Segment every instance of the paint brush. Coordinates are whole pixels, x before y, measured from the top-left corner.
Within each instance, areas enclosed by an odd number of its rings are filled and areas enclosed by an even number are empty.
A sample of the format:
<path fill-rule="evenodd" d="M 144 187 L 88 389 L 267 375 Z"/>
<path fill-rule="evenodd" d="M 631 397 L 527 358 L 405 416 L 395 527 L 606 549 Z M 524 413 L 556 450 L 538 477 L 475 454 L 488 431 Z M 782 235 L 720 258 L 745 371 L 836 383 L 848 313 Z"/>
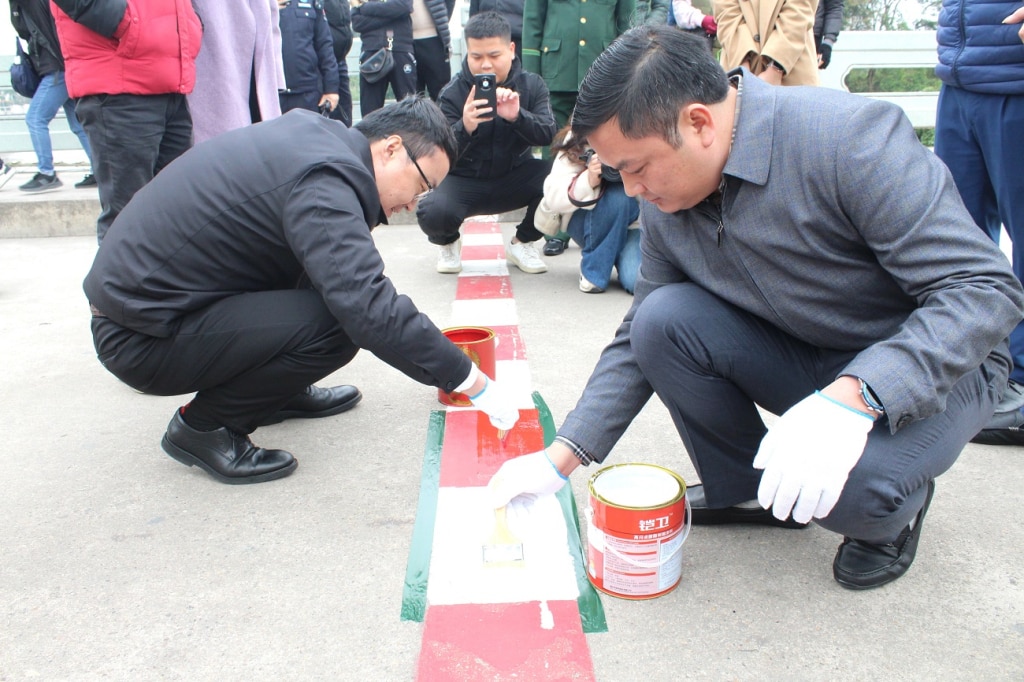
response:
<path fill-rule="evenodd" d="M 495 508 L 495 526 L 493 532 L 482 547 L 482 554 L 484 567 L 523 567 L 525 562 L 522 542 L 513 535 L 508 526 L 505 507 Z"/>
<path fill-rule="evenodd" d="M 504 447 L 506 443 L 509 432 L 509 429 L 497 429 L 497 437 L 501 445 Z"/>

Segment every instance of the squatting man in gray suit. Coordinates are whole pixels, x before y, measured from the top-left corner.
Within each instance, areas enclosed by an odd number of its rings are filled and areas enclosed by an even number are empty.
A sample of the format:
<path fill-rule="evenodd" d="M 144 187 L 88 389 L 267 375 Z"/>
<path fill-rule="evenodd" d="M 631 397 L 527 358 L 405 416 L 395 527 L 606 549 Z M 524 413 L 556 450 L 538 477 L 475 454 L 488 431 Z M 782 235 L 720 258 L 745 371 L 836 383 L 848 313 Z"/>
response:
<path fill-rule="evenodd" d="M 772 87 L 743 69 L 724 74 L 700 41 L 671 28 L 645 27 L 628 31 L 597 59 L 581 85 L 572 125 L 573 137 L 587 138 L 604 162 L 620 170 L 627 192 L 641 198 L 642 260 L 634 302 L 549 449 L 504 464 L 489 484 L 496 507 L 521 494 L 556 492 L 579 464 L 601 463 L 653 392 L 665 403 L 703 484 L 687 489 L 696 524 L 748 523 L 800 528 L 811 521 L 844 537 L 833 562 L 834 578 L 853 590 L 877 587 L 901 577 L 912 563 L 935 483 L 993 413 L 1011 365 L 1005 338 L 1022 317 L 1024 294 L 1001 251 L 973 225 L 945 166 L 916 139 L 912 126 L 897 106 L 827 89 Z M 756 406 L 781 416 L 767 429 Z"/>

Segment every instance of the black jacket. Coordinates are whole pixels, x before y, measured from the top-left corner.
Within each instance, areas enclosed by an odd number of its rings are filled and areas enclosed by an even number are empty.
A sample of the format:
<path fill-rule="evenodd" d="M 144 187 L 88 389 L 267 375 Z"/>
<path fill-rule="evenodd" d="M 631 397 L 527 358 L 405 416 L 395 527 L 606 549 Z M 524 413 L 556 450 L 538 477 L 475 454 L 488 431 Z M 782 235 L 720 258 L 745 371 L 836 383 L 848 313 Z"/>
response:
<path fill-rule="evenodd" d="M 35 71 L 41 76 L 65 70 L 56 28 L 48 0 L 10 0 L 11 22 L 20 37 L 28 42 L 30 60 Z"/>
<path fill-rule="evenodd" d="M 453 127 L 459 146 L 459 158 L 450 175 L 491 179 L 499 178 L 532 157 L 533 147 L 549 145 L 558 128 L 550 106 L 548 89 L 541 76 L 521 70 L 520 60 L 514 60 L 508 78 L 497 86 L 513 90 L 520 95 L 520 114 L 514 124 L 496 116 L 493 121 L 481 123 L 472 135 L 466 132 L 462 122 L 463 109 L 474 80 L 465 59 L 462 69 L 444 88 L 439 95 L 438 104 Z"/>
<path fill-rule="evenodd" d="M 118 324 L 144 334 L 164 338 L 174 336 L 182 316 L 232 296 L 250 292 L 292 289 L 308 278 L 350 339 L 420 383 L 451 390 L 469 374 L 470 362 L 406 296 L 398 294 L 384 272 L 384 264 L 372 238 L 370 226 L 379 223 L 381 212 L 368 141 L 360 132 L 309 111 L 294 110 L 278 118 L 222 134 L 182 154 L 137 193 L 119 215 L 100 246 L 83 288 L 90 302 Z"/>
<path fill-rule="evenodd" d="M 413 53 L 412 20 L 411 22 L 412 0 L 371 0 L 351 10 L 353 29 L 361 35 L 361 48 L 363 53 L 376 51 L 387 45 L 387 30 L 393 31 L 392 50 Z"/>
<path fill-rule="evenodd" d="M 494 11 L 502 15 L 510 23 L 512 39 L 517 45 L 521 42 L 523 26 L 524 0 L 470 0 L 469 15 L 471 17 L 478 13 L 488 11 Z"/>
<path fill-rule="evenodd" d="M 353 32 L 351 22 L 351 12 L 349 2 L 345 0 L 324 0 L 324 9 L 328 24 L 331 30 L 335 58 L 339 63 L 345 61 L 353 43 Z"/>

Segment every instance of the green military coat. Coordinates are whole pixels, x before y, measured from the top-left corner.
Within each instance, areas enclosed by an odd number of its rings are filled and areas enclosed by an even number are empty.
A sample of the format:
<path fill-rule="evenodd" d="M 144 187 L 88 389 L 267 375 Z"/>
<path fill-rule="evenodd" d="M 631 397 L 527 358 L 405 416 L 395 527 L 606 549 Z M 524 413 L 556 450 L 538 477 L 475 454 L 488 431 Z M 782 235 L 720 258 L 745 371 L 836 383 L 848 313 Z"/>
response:
<path fill-rule="evenodd" d="M 541 75 L 551 92 L 576 92 L 586 72 L 599 54 L 617 37 L 630 28 L 635 9 L 635 0 L 525 0 L 522 42 L 523 67 L 528 71 Z"/>

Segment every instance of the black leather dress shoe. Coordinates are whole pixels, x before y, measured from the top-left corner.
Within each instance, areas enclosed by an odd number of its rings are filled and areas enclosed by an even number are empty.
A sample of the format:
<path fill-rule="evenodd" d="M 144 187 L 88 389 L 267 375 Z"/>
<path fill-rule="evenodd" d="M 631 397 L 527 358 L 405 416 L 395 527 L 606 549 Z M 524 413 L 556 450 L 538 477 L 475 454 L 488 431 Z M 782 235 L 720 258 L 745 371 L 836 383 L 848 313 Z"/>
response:
<path fill-rule="evenodd" d="M 833 565 L 834 578 L 843 587 L 854 590 L 863 590 L 881 586 L 899 578 L 907 571 L 914 560 L 924 518 L 930 504 L 934 491 L 934 481 L 930 481 L 925 502 L 915 518 L 913 529 L 908 524 L 893 543 L 879 544 L 871 543 L 846 537 L 838 549 Z"/>
<path fill-rule="evenodd" d="M 971 443 L 991 445 L 1024 445 L 1024 414 L 1019 408 L 1006 412 L 996 412 L 983 429 L 971 439 Z"/>
<path fill-rule="evenodd" d="M 717 509 L 709 509 L 706 502 L 703 485 L 699 484 L 686 487 L 686 496 L 691 506 L 691 517 L 693 525 L 749 524 L 773 526 L 790 529 L 797 529 L 806 528 L 808 524 L 797 523 L 790 518 L 784 521 L 780 521 L 773 516 L 770 509 L 766 510 L 759 506 L 752 508 L 747 508 L 735 506 Z"/>
<path fill-rule="evenodd" d="M 259 426 L 265 426 L 279 423 L 287 419 L 300 418 L 319 418 L 335 415 L 351 409 L 361 400 L 362 396 L 359 390 L 353 386 L 343 385 L 330 388 L 323 388 L 316 386 L 310 386 L 302 393 L 290 399 L 280 410 L 261 421 Z"/>
<path fill-rule="evenodd" d="M 235 433 L 225 428 L 207 432 L 195 430 L 186 424 L 178 411 L 172 419 L 162 440 L 162 448 L 173 458 L 189 466 L 198 465 L 219 481 L 230 484 L 247 484 L 263 482 L 285 477 L 292 473 L 298 465 L 292 454 L 282 450 L 269 450 L 255 446 L 246 435 Z"/>

